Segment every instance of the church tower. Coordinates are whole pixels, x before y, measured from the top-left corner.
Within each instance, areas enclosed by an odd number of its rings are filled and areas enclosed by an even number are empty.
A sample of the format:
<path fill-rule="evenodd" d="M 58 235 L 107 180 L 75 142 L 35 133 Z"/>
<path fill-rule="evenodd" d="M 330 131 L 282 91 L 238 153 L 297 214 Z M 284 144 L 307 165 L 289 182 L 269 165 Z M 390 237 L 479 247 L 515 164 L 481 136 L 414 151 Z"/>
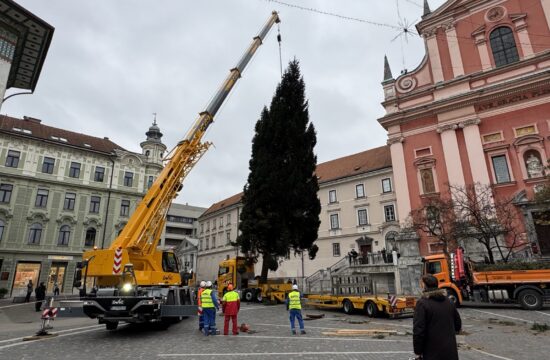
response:
<path fill-rule="evenodd" d="M 162 158 L 166 155 L 166 151 L 167 147 L 162 143 L 161 139 L 163 135 L 160 130 L 157 124 L 156 119 L 156 113 L 155 118 L 152 125 L 146 133 L 147 139 L 140 144 L 142 150 L 142 154 L 146 157 L 149 164 L 154 164 L 158 165 L 162 167 Z"/>

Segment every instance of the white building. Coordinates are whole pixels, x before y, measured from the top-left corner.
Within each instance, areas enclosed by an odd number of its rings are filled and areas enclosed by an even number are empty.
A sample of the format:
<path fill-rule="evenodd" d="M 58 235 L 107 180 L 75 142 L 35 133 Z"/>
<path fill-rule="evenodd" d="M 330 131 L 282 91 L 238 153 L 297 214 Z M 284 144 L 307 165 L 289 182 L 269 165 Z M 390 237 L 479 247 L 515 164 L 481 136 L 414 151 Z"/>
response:
<path fill-rule="evenodd" d="M 323 163 L 318 165 L 316 171 L 319 181 L 320 189 L 318 194 L 322 207 L 320 215 L 321 223 L 316 244 L 320 247 L 315 260 L 310 260 L 306 253 L 303 257 L 290 254 L 289 258 L 283 259 L 276 273 L 270 273 L 270 277 L 281 277 L 298 278 L 310 275 L 320 269 L 327 268 L 346 257 L 353 247 L 358 252 L 360 261 L 367 262 L 370 257 L 385 248 L 391 249 L 394 245 L 393 239 L 399 229 L 397 218 L 397 213 L 390 153 L 387 145 Z M 220 261 L 238 254 L 237 248 L 230 243 L 236 240 L 241 205 L 242 192 L 213 205 L 199 218 L 199 251 L 197 269 L 198 278 L 215 279 Z M 255 272 L 261 271 L 259 263 Z"/>

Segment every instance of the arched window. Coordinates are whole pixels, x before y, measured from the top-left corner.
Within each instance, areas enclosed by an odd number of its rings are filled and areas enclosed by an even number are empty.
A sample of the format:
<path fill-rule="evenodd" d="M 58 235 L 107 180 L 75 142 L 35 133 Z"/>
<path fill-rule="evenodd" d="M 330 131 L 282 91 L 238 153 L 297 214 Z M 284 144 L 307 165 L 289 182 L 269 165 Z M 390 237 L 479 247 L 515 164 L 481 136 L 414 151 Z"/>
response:
<path fill-rule="evenodd" d="M 30 227 L 29 232 L 28 243 L 31 244 L 39 244 L 40 242 L 42 230 L 42 225 L 39 223 L 33 223 Z"/>
<path fill-rule="evenodd" d="M 0 241 L 1 241 L 3 237 L 3 233 L 4 231 L 5 225 L 4 221 L 0 220 Z"/>
<path fill-rule="evenodd" d="M 490 35 L 490 42 L 494 60 L 497 67 L 506 65 L 515 62 L 519 61 L 519 57 L 513 33 L 511 29 L 503 26 L 504 27 L 499 27 L 492 31 Z"/>
<path fill-rule="evenodd" d="M 89 228 L 86 230 L 85 241 L 85 246 L 94 246 L 95 244 L 96 233 L 97 233 L 95 228 Z"/>
<path fill-rule="evenodd" d="M 67 225 L 63 225 L 60 229 L 58 239 L 58 245 L 66 246 L 69 244 L 70 234 L 70 227 Z"/>

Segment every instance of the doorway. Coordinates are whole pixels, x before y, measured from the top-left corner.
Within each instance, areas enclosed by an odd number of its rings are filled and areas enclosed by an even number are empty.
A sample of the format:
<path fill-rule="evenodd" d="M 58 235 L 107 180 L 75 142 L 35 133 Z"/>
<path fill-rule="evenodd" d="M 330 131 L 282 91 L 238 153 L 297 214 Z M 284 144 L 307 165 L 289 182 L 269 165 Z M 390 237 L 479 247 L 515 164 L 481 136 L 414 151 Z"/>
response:
<path fill-rule="evenodd" d="M 550 256 L 550 212 L 533 212 L 532 214 L 539 247 L 540 251 L 543 256 Z"/>
<path fill-rule="evenodd" d="M 48 279 L 47 289 L 47 293 L 53 293 L 56 282 L 59 288 L 60 292 L 63 292 L 65 276 L 66 268 L 68 263 L 52 263 Z"/>

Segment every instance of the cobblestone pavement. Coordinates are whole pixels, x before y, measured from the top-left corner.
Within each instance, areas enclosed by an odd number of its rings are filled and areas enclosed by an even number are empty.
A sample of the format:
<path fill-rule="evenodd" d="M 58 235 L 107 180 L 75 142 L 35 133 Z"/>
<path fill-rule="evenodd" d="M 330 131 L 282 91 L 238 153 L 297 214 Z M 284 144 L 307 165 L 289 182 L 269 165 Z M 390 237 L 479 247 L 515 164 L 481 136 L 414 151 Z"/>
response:
<path fill-rule="evenodd" d="M 244 303 L 239 316 L 239 323 L 245 322 L 250 324 L 251 331 L 234 336 L 204 336 L 198 331 L 197 318 L 189 318 L 165 330 L 155 329 L 150 326 L 121 326 L 117 331 L 107 331 L 90 319 L 58 319 L 54 324 L 54 332 L 58 332 L 58 336 L 38 341 L 21 341 L 21 337 L 32 335 L 38 327 L 37 315 L 32 313 L 28 305 L 11 308 L 0 308 L 0 359 L 206 359 L 218 359 L 222 357 L 229 359 L 309 359 L 324 360 L 357 359 L 400 360 L 412 357 L 412 319 L 391 320 L 387 319 L 369 319 L 360 314 L 348 315 L 335 311 L 304 310 L 304 314 L 325 314 L 324 318 L 305 321 L 307 335 L 291 335 L 288 323 L 288 314 L 282 305 L 272 306 Z M 531 329 L 534 323 L 550 324 L 550 309 L 536 312 L 529 312 L 514 308 L 461 308 L 460 312 L 464 322 L 465 335 L 460 336 L 460 360 L 541 360 L 550 358 L 550 331 L 540 332 Z M 397 330 L 400 334 L 376 338 L 369 336 L 342 337 L 324 334 L 339 329 L 376 329 Z M 222 325 L 223 318 L 217 316 L 218 327 Z"/>

